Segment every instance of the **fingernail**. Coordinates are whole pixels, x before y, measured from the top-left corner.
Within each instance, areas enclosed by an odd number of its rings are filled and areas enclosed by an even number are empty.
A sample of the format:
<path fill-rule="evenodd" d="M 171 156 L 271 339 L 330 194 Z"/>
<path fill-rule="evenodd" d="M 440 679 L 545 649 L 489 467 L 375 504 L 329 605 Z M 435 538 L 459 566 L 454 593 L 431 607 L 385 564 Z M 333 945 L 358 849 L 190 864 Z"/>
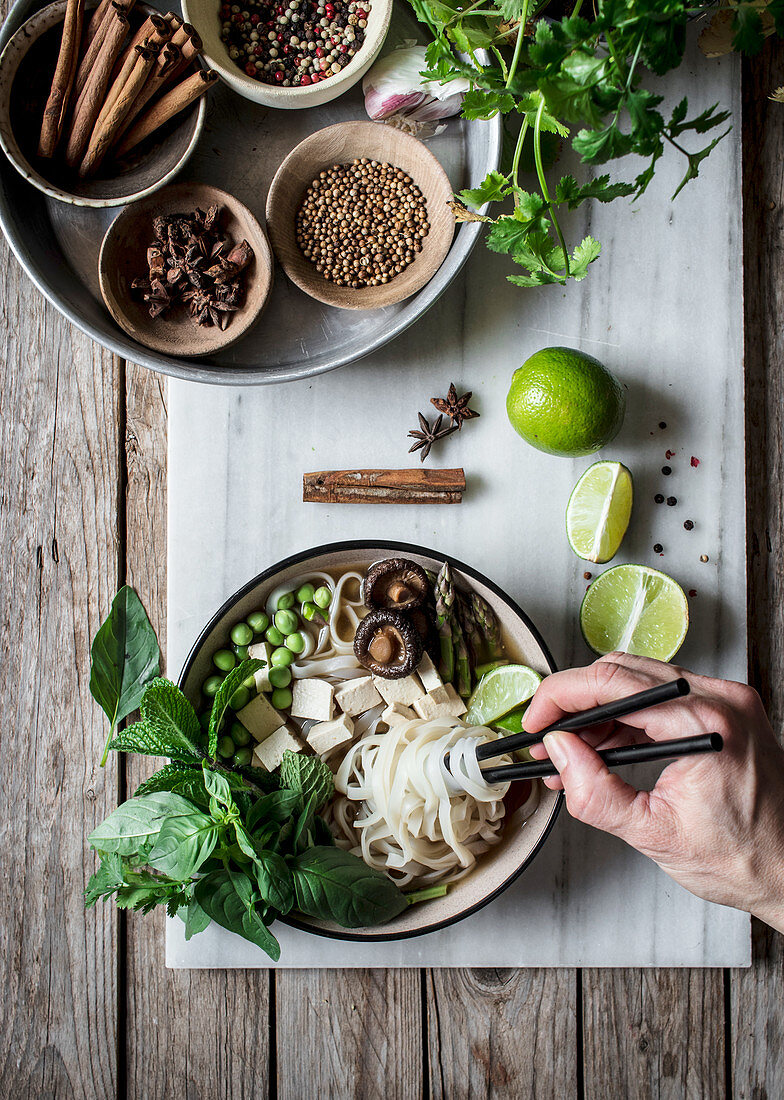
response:
<path fill-rule="evenodd" d="M 560 742 L 559 734 L 555 733 L 549 733 L 543 739 L 543 743 L 548 753 L 549 758 L 560 773 L 564 770 L 567 764 L 567 757 Z"/>

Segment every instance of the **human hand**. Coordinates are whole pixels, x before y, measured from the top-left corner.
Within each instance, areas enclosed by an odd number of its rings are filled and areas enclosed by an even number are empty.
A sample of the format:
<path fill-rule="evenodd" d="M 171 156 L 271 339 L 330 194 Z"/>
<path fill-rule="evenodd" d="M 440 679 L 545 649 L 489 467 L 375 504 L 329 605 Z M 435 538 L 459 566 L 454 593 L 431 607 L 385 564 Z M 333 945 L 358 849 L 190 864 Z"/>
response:
<path fill-rule="evenodd" d="M 684 675 L 692 690 L 687 697 L 654 707 L 581 735 L 561 731 L 546 735 L 543 743 L 530 749 L 535 760 L 550 757 L 560 776 L 543 780 L 551 789 L 564 789 L 569 812 L 578 820 L 616 835 L 656 862 L 670 876 L 693 893 L 705 899 L 749 911 L 784 933 L 784 752 L 777 743 L 758 694 L 746 685 L 700 676 L 661 662 L 614 652 L 585 667 L 553 674 L 542 682 L 526 714 L 525 729 L 533 734 L 569 714 L 623 697 Z M 651 742 L 717 731 L 725 739 L 722 753 L 676 759 L 665 768 L 651 791 L 639 791 L 609 770 L 595 751 L 624 744 Z"/>

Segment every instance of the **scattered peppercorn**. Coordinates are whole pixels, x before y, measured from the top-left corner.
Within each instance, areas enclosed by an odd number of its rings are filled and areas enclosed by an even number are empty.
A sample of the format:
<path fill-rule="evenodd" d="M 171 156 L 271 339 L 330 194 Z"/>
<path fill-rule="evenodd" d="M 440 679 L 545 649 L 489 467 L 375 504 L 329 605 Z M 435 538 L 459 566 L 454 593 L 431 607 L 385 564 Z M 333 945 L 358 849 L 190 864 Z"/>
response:
<path fill-rule="evenodd" d="M 689 597 L 693 598 L 697 596 L 697 590 L 695 589 L 690 589 L 688 593 Z"/>
<path fill-rule="evenodd" d="M 362 158 L 347 165 L 335 165 L 319 173 L 308 188 L 296 217 L 297 243 L 303 254 L 323 277 L 336 285 L 354 288 L 386 284 L 415 260 L 429 231 L 426 203 L 421 191 L 406 173 L 390 164 Z"/>
<path fill-rule="evenodd" d="M 592 573 L 588 571 L 587 571 L 583 573 L 583 578 L 586 580 L 590 580 L 592 577 Z"/>
<path fill-rule="evenodd" d="M 659 428 L 662 430 L 666 429 L 667 425 L 666 422 L 662 421 L 663 422 L 659 422 Z"/>
<path fill-rule="evenodd" d="M 677 505 L 677 498 L 673 496 L 669 496 L 666 501 L 667 505 L 671 507 Z"/>
<path fill-rule="evenodd" d="M 365 0 L 245 0 L 244 4 L 231 4 L 225 1 L 219 5 L 220 34 L 231 60 L 248 76 L 265 83 L 287 87 L 307 87 L 337 75 L 350 63 L 364 43 L 371 3 Z"/>
<path fill-rule="evenodd" d="M 686 520 L 683 525 L 685 530 L 689 531 L 693 530 L 694 526 L 694 522 L 691 520 Z"/>
<path fill-rule="evenodd" d="M 706 563 L 710 560 L 709 559 L 708 555 L 702 555 L 700 556 L 700 560 L 702 563 Z"/>
<path fill-rule="evenodd" d="M 653 547 L 654 552 L 659 554 L 663 552 L 663 548 L 662 544 L 658 543 L 656 543 Z"/>
<path fill-rule="evenodd" d="M 667 476 L 671 475 L 672 471 L 671 467 L 667 465 L 662 467 L 661 471 L 663 475 Z"/>
<path fill-rule="evenodd" d="M 665 498 L 664 498 L 663 494 L 659 493 L 654 496 L 655 503 L 660 504 L 664 503 Z"/>

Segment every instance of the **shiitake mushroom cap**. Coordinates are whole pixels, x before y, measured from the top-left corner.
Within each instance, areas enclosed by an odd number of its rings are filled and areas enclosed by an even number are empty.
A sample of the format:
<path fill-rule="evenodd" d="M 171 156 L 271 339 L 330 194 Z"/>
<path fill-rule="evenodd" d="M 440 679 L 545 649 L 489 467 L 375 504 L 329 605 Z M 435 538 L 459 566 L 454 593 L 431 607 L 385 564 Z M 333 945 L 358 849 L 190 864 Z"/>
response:
<path fill-rule="evenodd" d="M 408 559 L 400 558 L 390 558 L 375 563 L 369 567 L 363 581 L 362 592 L 363 601 L 371 609 L 385 608 L 408 612 L 421 607 L 430 594 L 431 587 L 425 571 L 416 563 Z"/>
<path fill-rule="evenodd" d="M 354 652 L 360 663 L 371 672 L 385 679 L 398 679 L 413 673 L 422 658 L 423 648 L 422 639 L 410 618 L 396 610 L 380 608 L 372 611 L 358 624 L 354 640 Z"/>

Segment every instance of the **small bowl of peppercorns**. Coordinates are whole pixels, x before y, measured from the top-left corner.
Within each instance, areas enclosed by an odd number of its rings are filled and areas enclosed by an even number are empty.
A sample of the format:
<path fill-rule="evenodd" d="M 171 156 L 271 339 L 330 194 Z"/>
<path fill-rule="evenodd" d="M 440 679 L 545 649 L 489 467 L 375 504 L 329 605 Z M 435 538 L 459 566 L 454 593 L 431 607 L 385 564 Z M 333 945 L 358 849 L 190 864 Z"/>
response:
<path fill-rule="evenodd" d="M 303 140 L 281 164 L 269 189 L 266 208 L 267 229 L 274 252 L 291 281 L 311 297 L 326 304 L 349 309 L 376 309 L 395 304 L 416 293 L 432 278 L 448 254 L 454 235 L 454 217 L 450 204 L 453 188 L 441 164 L 424 144 L 413 137 L 383 123 L 353 121 L 326 127 Z"/>
<path fill-rule="evenodd" d="M 246 99 L 271 107 L 294 109 L 320 105 L 335 99 L 362 78 L 380 52 L 389 28 L 393 0 L 208 0 L 183 0 L 183 16 L 195 27 L 203 41 L 204 57 L 226 83 Z"/>

